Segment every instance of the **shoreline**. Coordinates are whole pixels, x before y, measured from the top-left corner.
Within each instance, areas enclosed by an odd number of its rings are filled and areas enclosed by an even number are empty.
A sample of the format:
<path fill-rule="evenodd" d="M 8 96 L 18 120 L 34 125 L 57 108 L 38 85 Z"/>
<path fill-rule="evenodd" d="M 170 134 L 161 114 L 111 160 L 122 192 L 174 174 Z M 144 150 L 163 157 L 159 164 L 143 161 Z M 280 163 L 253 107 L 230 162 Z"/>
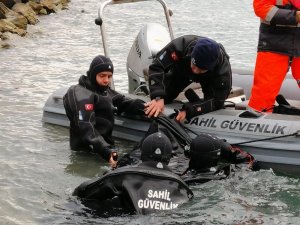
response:
<path fill-rule="evenodd" d="M 30 25 L 36 25 L 39 21 L 39 17 L 55 13 L 59 11 L 68 9 L 68 5 L 71 0 L 1 0 L 0 3 L 0 49 L 7 49 L 13 47 L 9 42 L 12 38 L 12 37 L 16 35 L 21 37 L 25 37 L 28 33 L 27 26 Z"/>

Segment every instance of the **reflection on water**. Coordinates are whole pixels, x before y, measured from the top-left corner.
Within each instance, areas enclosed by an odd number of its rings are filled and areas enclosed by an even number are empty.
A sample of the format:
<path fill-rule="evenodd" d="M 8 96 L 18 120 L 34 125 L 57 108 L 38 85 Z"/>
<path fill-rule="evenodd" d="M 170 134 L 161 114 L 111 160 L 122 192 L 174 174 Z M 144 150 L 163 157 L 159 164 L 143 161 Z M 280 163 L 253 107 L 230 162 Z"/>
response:
<path fill-rule="evenodd" d="M 1 71 L 0 92 L 0 224 L 123 224 L 293 224 L 297 224 L 299 220 L 300 195 L 299 179 L 274 175 L 271 170 L 247 174 L 241 174 L 229 180 L 212 182 L 192 187 L 196 198 L 177 211 L 155 216 L 129 216 L 106 218 L 99 218 L 87 210 L 72 194 L 73 189 L 85 180 L 95 176 L 100 176 L 109 166 L 96 155 L 70 151 L 68 140 L 68 129 L 61 127 L 43 124 L 41 120 L 43 105 L 49 95 L 60 87 L 76 83 L 80 75 L 85 73 L 92 58 L 97 54 L 103 54 L 98 28 L 94 23 L 97 13 L 98 0 L 71 0 L 70 9 L 49 16 L 41 17 L 39 25 L 29 26 L 29 35 L 23 38 L 15 37 L 12 41 L 13 48 L 0 50 Z M 252 2 L 244 0 L 233 0 L 229 3 L 219 0 L 212 1 L 194 0 L 170 0 L 166 1 L 174 13 L 172 19 L 175 36 L 186 34 L 196 34 L 210 37 L 222 43 L 231 57 L 231 62 L 234 67 L 252 67 L 254 63 L 259 22 L 252 10 Z M 117 69 L 114 76 L 116 88 L 120 91 L 127 91 L 126 57 L 136 35 L 145 22 L 165 22 L 160 5 L 154 1 L 133 4 L 109 6 L 106 11 L 108 38 L 112 59 Z M 121 154 L 126 154 L 135 144 L 116 140 Z"/>

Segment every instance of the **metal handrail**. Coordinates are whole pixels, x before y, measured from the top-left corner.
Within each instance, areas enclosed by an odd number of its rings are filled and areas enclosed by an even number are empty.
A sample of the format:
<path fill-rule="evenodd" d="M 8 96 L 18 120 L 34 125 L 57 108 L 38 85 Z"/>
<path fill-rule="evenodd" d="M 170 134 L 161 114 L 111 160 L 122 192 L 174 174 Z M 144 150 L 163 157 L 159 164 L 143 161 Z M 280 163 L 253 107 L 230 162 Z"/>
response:
<path fill-rule="evenodd" d="M 109 57 L 110 56 L 107 42 L 105 27 L 103 20 L 104 16 L 103 15 L 104 9 L 107 5 L 116 4 L 129 3 L 147 1 L 152 1 L 150 0 L 106 0 L 108 1 L 104 1 L 100 6 L 98 10 L 98 17 L 95 22 L 96 22 L 97 25 L 100 25 L 100 27 L 102 39 L 104 51 L 105 56 Z M 168 8 L 164 0 L 155 0 L 157 1 L 163 6 L 166 18 L 170 36 L 172 41 L 174 38 L 174 36 L 170 18 L 171 15 L 172 17 L 172 11 L 169 9 Z"/>

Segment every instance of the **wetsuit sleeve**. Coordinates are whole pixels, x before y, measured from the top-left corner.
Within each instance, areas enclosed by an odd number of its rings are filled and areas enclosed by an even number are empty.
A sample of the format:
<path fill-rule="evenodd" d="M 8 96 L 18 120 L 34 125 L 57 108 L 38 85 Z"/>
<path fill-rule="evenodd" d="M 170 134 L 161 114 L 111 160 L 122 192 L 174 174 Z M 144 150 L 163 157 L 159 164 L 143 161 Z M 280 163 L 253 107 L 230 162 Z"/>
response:
<path fill-rule="evenodd" d="M 149 84 L 150 98 L 153 99 L 160 97 L 164 99 L 168 102 L 176 98 L 179 93 L 190 83 L 188 78 L 186 78 L 187 74 L 184 74 L 187 72 L 186 68 L 186 59 L 190 60 L 190 55 L 191 50 L 199 36 L 193 35 L 185 35 L 172 40 L 170 43 L 157 53 L 152 63 L 149 67 Z M 173 84 L 174 79 L 176 84 Z M 171 84 L 168 82 L 172 80 Z M 188 64 L 191 62 L 189 60 Z"/>
<path fill-rule="evenodd" d="M 110 90 L 112 97 L 113 104 L 117 109 L 117 113 L 119 114 L 124 113 L 132 115 L 144 115 L 144 106 L 145 102 L 143 100 L 139 99 L 133 99 L 126 97 L 123 95 L 113 90 Z"/>
<path fill-rule="evenodd" d="M 86 89 L 76 86 L 72 86 L 68 91 L 64 97 L 64 104 L 68 118 L 70 119 L 70 129 L 76 126 L 79 131 L 79 137 L 83 143 L 87 143 L 92 146 L 94 151 L 100 154 L 104 159 L 108 161 L 111 155 L 111 151 L 108 147 L 103 144 L 104 140 L 101 134 L 95 128 L 96 122 L 95 113 L 94 109 L 95 109 L 95 98 L 94 94 L 90 91 Z"/>
<path fill-rule="evenodd" d="M 219 59 L 219 63 L 215 70 L 213 71 L 214 79 L 209 80 L 207 81 L 207 85 L 202 85 L 202 89 L 204 96 L 204 101 L 207 102 L 207 109 L 204 105 L 204 112 L 202 113 L 206 113 L 212 110 L 217 110 L 222 108 L 226 99 L 227 99 L 230 93 L 232 86 L 232 75 L 231 66 L 229 61 L 229 57 L 225 51 L 224 47 L 220 44 L 221 56 Z M 209 108 L 211 104 L 210 101 L 212 100 L 213 102 L 213 109 Z"/>
<path fill-rule="evenodd" d="M 183 109 L 186 110 L 187 116 L 187 120 L 195 116 L 203 114 L 220 109 L 224 106 L 224 102 L 228 97 L 230 93 L 232 86 L 232 75 L 231 66 L 229 61 L 229 57 L 226 53 L 223 47 L 220 44 L 221 50 L 221 56 L 219 60 L 219 64 L 211 74 L 208 74 L 208 79 L 203 80 L 199 83 L 201 83 L 202 91 L 204 95 L 204 99 L 194 102 L 188 102 L 183 105 Z"/>
<path fill-rule="evenodd" d="M 151 99 L 155 99 L 157 97 L 165 98 L 166 94 L 165 85 L 164 87 L 164 82 L 166 75 L 166 74 L 170 69 L 174 63 L 174 61 L 171 57 L 171 52 L 175 49 L 172 43 L 171 41 L 171 43 L 161 50 L 156 56 L 156 57 L 153 62 L 149 67 L 149 83 L 150 97 Z"/>
<path fill-rule="evenodd" d="M 255 14 L 259 17 L 264 21 L 271 24 L 272 25 L 295 25 L 297 24 L 296 17 L 296 11 L 291 9 L 281 8 L 277 7 L 274 3 L 276 1 L 266 0 L 254 0 L 253 3 L 254 10 Z"/>

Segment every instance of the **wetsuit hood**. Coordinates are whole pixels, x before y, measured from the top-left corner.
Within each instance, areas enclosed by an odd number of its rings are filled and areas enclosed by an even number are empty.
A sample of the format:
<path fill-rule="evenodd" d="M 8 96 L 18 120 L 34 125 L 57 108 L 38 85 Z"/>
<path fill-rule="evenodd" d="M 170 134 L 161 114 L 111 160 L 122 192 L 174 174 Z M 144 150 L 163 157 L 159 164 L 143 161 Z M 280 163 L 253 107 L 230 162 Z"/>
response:
<path fill-rule="evenodd" d="M 93 85 L 89 77 L 84 75 L 82 75 L 79 79 L 79 84 L 84 87 L 94 92 L 100 93 L 107 90 L 108 88 L 109 90 L 109 86 L 103 86 L 97 85 Z"/>
<path fill-rule="evenodd" d="M 110 58 L 100 55 L 98 55 L 93 59 L 91 63 L 88 72 L 87 70 L 87 75 L 92 85 L 95 87 L 99 86 L 96 80 L 96 78 L 97 74 L 106 71 L 108 71 L 113 73 L 114 69 L 112 62 L 110 59 Z"/>

